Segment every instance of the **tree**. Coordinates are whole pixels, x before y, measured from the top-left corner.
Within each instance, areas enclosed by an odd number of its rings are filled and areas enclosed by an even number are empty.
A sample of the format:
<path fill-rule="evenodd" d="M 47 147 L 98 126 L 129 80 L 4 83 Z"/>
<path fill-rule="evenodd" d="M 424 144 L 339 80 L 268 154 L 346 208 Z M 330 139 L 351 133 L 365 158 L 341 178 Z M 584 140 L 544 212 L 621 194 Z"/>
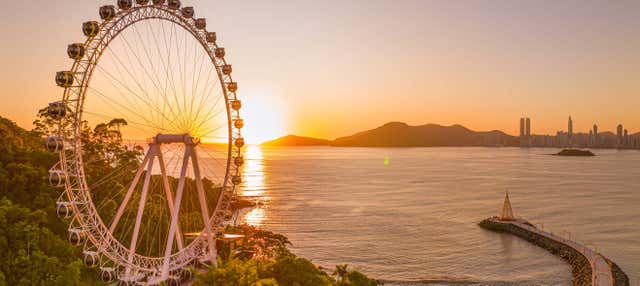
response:
<path fill-rule="evenodd" d="M 340 284 L 348 282 L 348 279 L 347 274 L 349 273 L 348 270 L 348 264 L 339 264 L 337 265 L 336 265 L 335 269 L 332 273 L 332 275 L 336 276 L 338 279 L 337 279 Z"/>

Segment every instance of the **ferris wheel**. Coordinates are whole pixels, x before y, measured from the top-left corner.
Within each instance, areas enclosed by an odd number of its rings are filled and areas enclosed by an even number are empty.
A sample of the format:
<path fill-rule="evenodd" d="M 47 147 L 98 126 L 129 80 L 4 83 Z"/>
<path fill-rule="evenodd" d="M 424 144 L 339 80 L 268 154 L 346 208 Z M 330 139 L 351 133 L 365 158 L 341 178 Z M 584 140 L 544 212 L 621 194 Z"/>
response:
<path fill-rule="evenodd" d="M 102 279 L 106 282 L 118 281 L 124 285 L 178 285 L 189 276 L 189 267 L 203 263 L 216 264 L 216 238 L 220 236 L 222 228 L 232 217 L 231 207 L 236 187 L 242 182 L 239 169 L 245 163 L 240 151 L 245 143 L 241 133 L 244 123 L 239 114 L 241 102 L 236 95 L 238 84 L 231 78 L 232 68 L 225 59 L 225 49 L 218 44 L 216 32 L 208 32 L 206 18 L 196 18 L 193 7 L 181 7 L 180 0 L 118 0 L 116 5 L 101 6 L 99 10 L 100 21 L 85 22 L 81 27 L 87 41 L 68 45 L 67 54 L 73 61 L 72 69 L 56 73 L 55 82 L 64 89 L 62 100 L 48 104 L 48 115 L 59 122 L 56 132 L 47 138 L 46 145 L 50 151 L 59 153 L 60 160 L 50 171 L 50 184 L 64 188 L 56 207 L 59 216 L 69 221 L 69 242 L 83 248 L 84 261 L 87 266 L 99 267 Z"/>

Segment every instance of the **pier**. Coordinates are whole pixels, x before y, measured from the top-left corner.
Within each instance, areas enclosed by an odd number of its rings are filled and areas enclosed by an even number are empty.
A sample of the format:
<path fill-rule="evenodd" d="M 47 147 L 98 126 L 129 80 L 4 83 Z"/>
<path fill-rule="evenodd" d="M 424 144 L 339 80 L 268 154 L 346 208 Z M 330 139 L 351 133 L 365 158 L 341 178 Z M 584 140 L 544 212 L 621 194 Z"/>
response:
<path fill-rule="evenodd" d="M 507 193 L 500 215 L 486 219 L 479 224 L 483 228 L 498 232 L 504 232 L 512 234 L 522 238 L 538 246 L 543 248 L 567 261 L 572 266 L 573 278 L 573 285 L 584 286 L 629 286 L 629 280 L 627 276 L 615 263 L 608 259 L 598 252 L 577 241 L 569 239 L 536 227 L 525 219 L 514 217 L 508 194 Z"/>

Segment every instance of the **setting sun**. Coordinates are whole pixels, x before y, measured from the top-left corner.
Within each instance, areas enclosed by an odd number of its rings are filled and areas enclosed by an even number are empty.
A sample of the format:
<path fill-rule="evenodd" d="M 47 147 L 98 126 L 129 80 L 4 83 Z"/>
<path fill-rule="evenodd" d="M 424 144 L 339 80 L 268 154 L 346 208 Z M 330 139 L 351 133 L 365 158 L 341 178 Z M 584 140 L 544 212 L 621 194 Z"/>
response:
<path fill-rule="evenodd" d="M 251 100 L 243 102 L 243 106 L 242 113 L 246 123 L 243 131 L 248 144 L 259 144 L 265 141 L 285 135 L 284 112 L 281 101 L 275 96 L 269 92 L 255 93 L 248 92 L 244 95 Z"/>

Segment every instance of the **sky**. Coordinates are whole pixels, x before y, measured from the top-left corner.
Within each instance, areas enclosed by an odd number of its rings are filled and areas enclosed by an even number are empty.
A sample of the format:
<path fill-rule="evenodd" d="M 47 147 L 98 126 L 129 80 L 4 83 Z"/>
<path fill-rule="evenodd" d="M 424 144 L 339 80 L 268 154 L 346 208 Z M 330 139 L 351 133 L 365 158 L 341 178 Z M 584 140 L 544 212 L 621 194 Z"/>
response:
<path fill-rule="evenodd" d="M 234 79 L 240 83 L 239 95 L 242 99 L 247 137 L 252 141 L 261 141 L 287 134 L 295 134 L 333 139 L 378 126 L 390 121 L 402 121 L 414 125 L 429 123 L 461 124 L 475 130 L 500 130 L 517 135 L 521 116 L 531 117 L 533 134 L 550 134 L 566 129 L 568 115 L 572 116 L 575 130 L 587 132 L 595 122 L 601 130 L 613 130 L 620 122 L 633 133 L 640 130 L 640 1 L 511 1 L 344 0 L 202 1 L 191 0 L 182 3 L 195 7 L 196 16 L 208 18 L 208 28 L 218 33 L 218 40 L 227 50 L 227 58 L 234 66 Z M 98 19 L 98 7 L 116 1 L 63 0 L 41 1 L 7 1 L 0 12 L 0 34 L 3 40 L 0 50 L 1 116 L 8 117 L 29 128 L 37 109 L 63 96 L 53 80 L 56 71 L 68 69 L 72 64 L 66 55 L 66 44 L 84 40 L 80 29 L 82 21 Z"/>

